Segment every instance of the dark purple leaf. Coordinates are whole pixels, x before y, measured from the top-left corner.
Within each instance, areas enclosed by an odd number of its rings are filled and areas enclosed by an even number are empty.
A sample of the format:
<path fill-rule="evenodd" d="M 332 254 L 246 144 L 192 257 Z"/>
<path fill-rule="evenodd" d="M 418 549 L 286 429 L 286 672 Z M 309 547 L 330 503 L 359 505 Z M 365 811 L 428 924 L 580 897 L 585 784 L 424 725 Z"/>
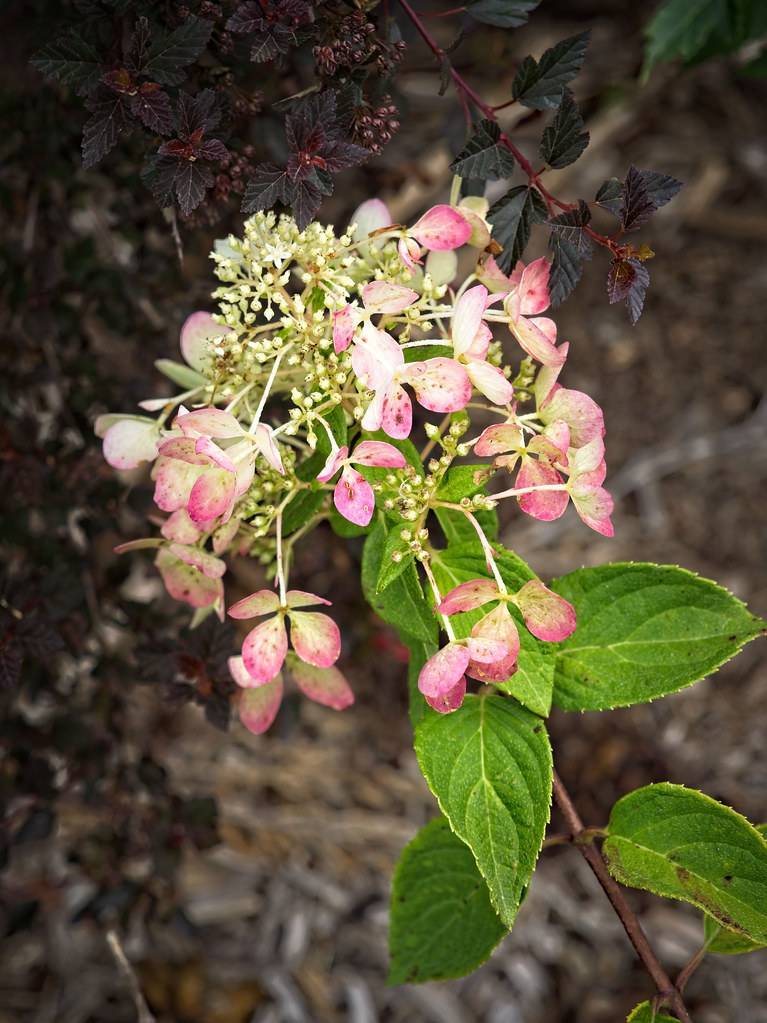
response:
<path fill-rule="evenodd" d="M 608 297 L 611 304 L 621 301 L 625 301 L 632 324 L 636 323 L 640 316 L 643 308 L 646 292 L 649 285 L 649 272 L 640 260 L 633 258 L 613 260 L 608 273 L 607 284 Z"/>
<path fill-rule="evenodd" d="M 132 114 L 140 119 L 143 124 L 150 130 L 162 135 L 169 135 L 173 129 L 174 119 L 169 97 L 158 85 L 154 88 L 147 88 L 147 85 L 154 85 L 154 83 L 148 83 L 139 89 L 138 93 L 130 98 L 130 109 Z"/>
<path fill-rule="evenodd" d="M 589 133 L 584 130 L 584 122 L 570 91 L 565 88 L 561 103 L 550 125 L 545 128 L 542 137 L 540 151 L 545 162 L 552 168 L 560 169 L 573 163 L 578 159 L 589 143 Z"/>
<path fill-rule="evenodd" d="M 552 231 L 549 240 L 549 245 L 552 251 L 552 260 L 549 279 L 551 305 L 555 307 L 561 304 L 571 293 L 579 281 L 583 271 L 583 260 L 576 247 L 560 234 Z"/>
<path fill-rule="evenodd" d="M 562 100 L 563 90 L 580 70 L 583 64 L 589 39 L 589 32 L 584 32 L 564 40 L 544 52 L 538 62 L 529 56 L 525 58 L 517 71 L 512 84 L 512 97 L 525 106 L 541 110 L 549 110 L 557 108 Z"/>
<path fill-rule="evenodd" d="M 590 259 L 593 253 L 593 247 L 591 239 L 584 229 L 589 223 L 591 219 L 591 214 L 587 204 L 583 200 L 579 200 L 577 209 L 566 211 L 548 221 L 553 234 L 566 241 L 575 253 L 579 259 Z"/>
<path fill-rule="evenodd" d="M 622 200 L 621 221 L 624 231 L 630 231 L 636 229 L 648 221 L 657 208 L 648 191 L 643 173 L 631 165 L 623 186 Z"/>
<path fill-rule="evenodd" d="M 117 94 L 99 100 L 93 104 L 91 117 L 84 126 L 82 145 L 83 163 L 86 168 L 93 167 L 115 146 L 120 136 L 130 130 L 130 123 L 123 95 Z"/>
<path fill-rule="evenodd" d="M 656 209 L 660 208 L 671 200 L 680 191 L 683 186 L 682 182 L 668 175 L 652 171 L 640 171 L 643 180 L 644 186 Z"/>
<path fill-rule="evenodd" d="M 253 213 L 260 210 L 269 209 L 279 202 L 286 202 L 287 189 L 290 183 L 286 170 L 273 164 L 262 164 L 256 168 L 256 173 L 248 182 L 244 195 L 241 210 L 245 213 Z"/>
<path fill-rule="evenodd" d="M 188 215 L 201 204 L 207 189 L 213 184 L 214 176 L 207 166 L 198 162 L 185 161 L 179 163 L 177 172 L 174 181 L 174 188 L 182 213 Z"/>
<path fill-rule="evenodd" d="M 142 71 L 148 55 L 151 36 L 148 19 L 142 16 L 137 21 L 127 49 L 127 58 L 134 71 L 138 73 Z"/>
<path fill-rule="evenodd" d="M 596 194 L 595 201 L 598 205 L 615 216 L 620 217 L 623 203 L 623 183 L 618 177 L 613 177 L 608 179 L 601 185 Z"/>
<path fill-rule="evenodd" d="M 219 139 L 210 139 L 204 141 L 198 148 L 199 157 L 208 161 L 218 162 L 228 159 L 229 152 L 224 144 Z"/>
<path fill-rule="evenodd" d="M 182 69 L 195 61 L 204 50 L 209 40 L 213 27 L 213 22 L 190 15 L 177 29 L 155 41 L 148 52 L 142 71 L 152 80 L 168 85 L 176 85 L 182 82 L 185 76 Z"/>
<path fill-rule="evenodd" d="M 248 34 L 261 31 L 265 23 L 264 8 L 257 2 L 246 2 L 239 5 L 227 21 L 226 26 L 227 30 L 236 34 Z"/>
<path fill-rule="evenodd" d="M 78 95 L 87 95 L 97 87 L 104 70 L 104 61 L 97 49 L 83 37 L 80 30 L 71 30 L 39 51 L 33 58 L 30 63 L 46 77 L 56 79 L 64 84 L 73 86 Z"/>

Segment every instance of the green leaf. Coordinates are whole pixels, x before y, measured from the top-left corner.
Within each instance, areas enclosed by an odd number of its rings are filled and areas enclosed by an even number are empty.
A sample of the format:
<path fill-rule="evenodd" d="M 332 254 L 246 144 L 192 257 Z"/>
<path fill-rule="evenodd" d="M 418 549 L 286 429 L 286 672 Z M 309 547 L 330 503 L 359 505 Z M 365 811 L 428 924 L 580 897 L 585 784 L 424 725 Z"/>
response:
<path fill-rule="evenodd" d="M 457 712 L 425 718 L 416 730 L 416 751 L 422 771 L 453 831 L 471 848 L 478 866 L 489 887 L 491 900 L 503 923 L 511 927 L 534 868 L 549 817 L 552 777 L 551 751 L 543 722 L 512 700 L 503 697 L 468 695 Z"/>
<path fill-rule="evenodd" d="M 376 593 L 376 586 L 388 532 L 380 519 L 366 539 L 362 559 L 362 586 L 366 600 L 382 619 L 396 628 L 403 636 L 415 638 L 424 642 L 436 642 L 438 634 L 437 621 L 430 606 L 425 597 L 414 564 L 409 564 L 400 576 L 382 593 Z"/>
<path fill-rule="evenodd" d="M 433 641 L 423 642 L 408 636 L 403 637 L 409 652 L 408 674 L 409 708 L 410 725 L 415 729 L 425 717 L 436 716 L 436 712 L 431 709 L 418 688 L 418 678 L 421 670 L 426 662 L 437 650 L 436 636 Z"/>
<path fill-rule="evenodd" d="M 560 169 L 573 163 L 578 159 L 589 143 L 589 132 L 585 131 L 583 120 L 570 90 L 564 89 L 562 101 L 550 125 L 545 128 L 542 137 L 540 151 L 545 162 L 552 168 Z"/>
<path fill-rule="evenodd" d="M 647 38 L 643 76 L 647 75 L 657 63 L 680 58 L 691 62 L 702 50 L 713 33 L 726 31 L 727 19 L 727 4 L 719 0 L 667 0 L 658 9 L 644 31 Z"/>
<path fill-rule="evenodd" d="M 627 1018 L 626 1023 L 678 1023 L 678 1019 L 669 1016 L 663 1012 L 655 1011 L 650 1002 L 646 1001 L 637 1005 Z"/>
<path fill-rule="evenodd" d="M 319 489 L 301 489 L 296 495 L 285 507 L 282 517 L 282 525 L 283 535 L 288 535 L 301 527 L 315 515 L 327 497 L 327 492 Z"/>
<path fill-rule="evenodd" d="M 621 883 L 698 906 L 727 928 L 756 942 L 767 943 L 767 841 L 746 819 L 730 808 L 699 792 L 667 782 L 637 789 L 620 799 L 612 809 L 603 850 L 612 874 Z"/>
<path fill-rule="evenodd" d="M 513 28 L 522 26 L 528 21 L 529 15 L 539 4 L 541 0 L 474 0 L 467 5 L 467 12 L 477 21 L 503 28 Z"/>
<path fill-rule="evenodd" d="M 515 161 L 509 149 L 500 143 L 501 131 L 500 126 L 494 121 L 483 119 L 478 123 L 472 136 L 464 148 L 455 159 L 451 165 L 452 172 L 464 178 L 483 180 L 494 180 L 510 177 L 514 170 Z"/>
<path fill-rule="evenodd" d="M 409 546 L 409 541 L 403 539 L 401 533 L 404 527 L 398 524 L 392 529 L 387 534 L 376 584 L 376 594 L 380 594 L 406 570 L 414 561 L 414 555 Z"/>
<path fill-rule="evenodd" d="M 707 953 L 722 954 L 742 954 L 767 948 L 767 944 L 753 941 L 723 926 L 710 916 L 704 914 L 704 945 Z M 767 824 L 756 825 L 756 829 L 762 836 L 767 838 Z"/>
<path fill-rule="evenodd" d="M 556 658 L 555 644 L 540 642 L 526 629 L 522 617 L 514 606 L 509 607 L 518 625 L 520 640 L 520 651 L 517 664 L 517 671 L 502 683 L 496 683 L 496 688 L 512 696 L 534 713 L 546 717 L 551 708 Z M 473 579 L 490 577 L 481 548 L 474 533 L 474 542 L 450 546 L 433 558 L 432 567 L 439 587 L 443 594 L 461 583 Z M 531 579 L 537 578 L 530 568 L 512 552 L 496 547 L 496 563 L 509 591 L 514 592 Z M 464 638 L 471 634 L 471 629 L 489 610 L 488 606 L 450 617 L 457 638 Z"/>
<path fill-rule="evenodd" d="M 360 526 L 351 522 L 342 516 L 332 504 L 329 509 L 328 521 L 334 533 L 343 538 L 352 538 L 366 535 L 370 532 L 371 526 Z"/>
<path fill-rule="evenodd" d="M 453 466 L 447 471 L 435 495 L 438 500 L 456 504 L 464 497 L 471 497 L 483 491 L 485 480 L 481 478 L 478 482 L 475 478 L 477 473 L 488 473 L 492 468 L 489 463 L 478 463 Z"/>
<path fill-rule="evenodd" d="M 587 31 L 563 40 L 544 52 L 538 62 L 529 56 L 524 59 L 517 72 L 512 84 L 512 97 L 525 106 L 541 110 L 555 109 L 562 101 L 564 88 L 579 72 L 583 64 L 589 39 L 589 32 Z"/>
<path fill-rule="evenodd" d="M 181 83 L 185 76 L 181 69 L 194 62 L 206 47 L 213 28 L 213 22 L 193 16 L 188 16 L 180 26 L 166 36 L 157 39 L 150 49 L 142 72 L 156 82 L 168 85 L 176 85 Z"/>
<path fill-rule="evenodd" d="M 522 185 L 511 189 L 490 207 L 487 218 L 493 226 L 493 238 L 501 245 L 503 250 L 496 258 L 497 263 L 504 272 L 508 272 L 516 261 L 521 257 L 528 242 L 533 224 L 543 222 L 548 214 L 545 203 L 537 189 Z"/>
<path fill-rule="evenodd" d="M 155 368 L 174 383 L 186 389 L 190 389 L 202 386 L 207 382 L 204 376 L 190 367 L 170 359 L 159 359 L 155 361 Z"/>
<path fill-rule="evenodd" d="M 449 345 L 435 343 L 433 344 L 414 346 L 403 350 L 405 361 L 407 363 L 419 362 L 430 358 L 443 357 L 452 358 L 453 354 L 453 347 Z M 382 437 L 387 436 L 379 431 Z M 391 442 L 391 438 L 387 438 L 388 442 Z"/>
<path fill-rule="evenodd" d="M 393 985 L 461 977 L 473 971 L 487 959 L 506 931 L 491 904 L 487 885 L 478 870 L 470 849 L 453 833 L 444 817 L 438 817 L 427 824 L 403 850 L 394 873 L 390 906 L 389 950 L 391 959 L 388 983 Z"/>
<path fill-rule="evenodd" d="M 763 632 L 767 623 L 751 614 L 744 604 L 718 585 L 676 566 L 662 566 L 646 563 L 619 563 L 578 570 L 552 582 L 552 588 L 575 606 L 578 623 L 575 632 L 558 646 L 554 702 L 565 710 L 603 710 L 646 702 L 681 689 L 704 678 L 737 653 L 742 646 Z"/>
<path fill-rule="evenodd" d="M 481 556 L 482 552 L 476 532 L 464 514 L 456 509 L 438 508 L 434 510 L 448 545 L 456 545 L 466 543 L 475 545 L 476 553 Z M 499 526 L 498 516 L 496 509 L 475 511 L 474 515 L 488 538 L 492 540 L 497 538 Z"/>

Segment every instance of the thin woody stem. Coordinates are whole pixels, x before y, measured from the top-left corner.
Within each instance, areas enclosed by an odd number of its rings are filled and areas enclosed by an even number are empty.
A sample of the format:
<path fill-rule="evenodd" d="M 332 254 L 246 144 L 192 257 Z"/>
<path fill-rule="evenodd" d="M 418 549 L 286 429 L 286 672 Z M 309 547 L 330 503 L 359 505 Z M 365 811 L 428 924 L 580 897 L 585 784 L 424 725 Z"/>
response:
<path fill-rule="evenodd" d="M 511 153 L 528 179 L 529 185 L 537 190 L 545 202 L 550 214 L 554 213 L 558 210 L 567 211 L 577 208 L 577 204 L 562 201 L 550 192 L 540 181 L 540 176 L 546 167 L 537 171 L 504 131 L 500 133 L 500 141 Z M 497 122 L 496 108 L 485 102 L 479 94 L 470 86 L 456 69 L 449 64 L 449 72 L 455 87 L 462 101 L 469 100 L 485 118 Z M 400 5 L 425 43 L 441 64 L 447 60 L 447 54 L 438 44 L 429 31 L 419 14 L 407 0 L 399 0 Z M 619 248 L 615 240 L 597 232 L 587 224 L 582 230 L 596 243 L 614 252 Z"/>
<path fill-rule="evenodd" d="M 578 842 L 578 838 L 586 830 L 572 801 L 560 778 L 555 771 L 553 779 L 554 798 L 565 820 L 575 844 L 593 872 L 611 904 L 644 967 L 654 983 L 661 998 L 676 1014 L 682 1023 L 692 1023 L 680 990 L 671 980 L 652 948 L 636 916 L 626 900 L 622 890 L 609 873 L 603 855 L 595 844 Z"/>

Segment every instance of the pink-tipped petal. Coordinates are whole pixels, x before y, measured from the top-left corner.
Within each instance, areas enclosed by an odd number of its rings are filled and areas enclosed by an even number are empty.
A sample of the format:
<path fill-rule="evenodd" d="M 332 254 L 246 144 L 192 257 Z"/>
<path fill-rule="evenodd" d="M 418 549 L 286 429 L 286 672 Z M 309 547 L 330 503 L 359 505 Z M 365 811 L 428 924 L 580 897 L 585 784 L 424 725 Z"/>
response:
<path fill-rule="evenodd" d="M 316 478 L 321 482 L 326 482 L 330 480 L 341 467 L 345 459 L 347 459 L 349 452 L 348 446 L 345 445 L 330 452 L 322 469 Z"/>
<path fill-rule="evenodd" d="M 293 659 L 290 664 L 290 671 L 297 686 L 308 698 L 324 706 L 340 711 L 354 703 L 354 695 L 347 681 L 341 671 L 334 667 L 318 668 L 298 659 Z"/>
<path fill-rule="evenodd" d="M 466 645 L 469 652 L 471 661 L 485 665 L 493 664 L 506 659 L 510 653 L 508 645 L 500 640 L 483 636 L 466 639 Z"/>
<path fill-rule="evenodd" d="M 206 436 L 199 436 L 195 442 L 195 450 L 196 454 L 206 456 L 210 465 L 214 465 L 233 474 L 237 472 L 236 466 L 227 453 Z"/>
<path fill-rule="evenodd" d="M 235 516 L 225 523 L 216 528 L 212 536 L 212 544 L 214 553 L 218 555 L 227 552 L 239 530 L 241 525 L 241 519 Z"/>
<path fill-rule="evenodd" d="M 455 306 L 451 332 L 454 353 L 456 357 L 466 353 L 471 349 L 481 325 L 488 295 L 487 289 L 480 284 L 467 290 L 458 300 Z"/>
<path fill-rule="evenodd" d="M 416 265 L 423 262 L 421 255 L 421 248 L 414 239 L 406 237 L 401 237 L 398 242 L 398 254 L 402 262 L 412 273 L 416 270 Z"/>
<path fill-rule="evenodd" d="M 222 584 L 220 579 L 212 579 L 202 574 L 199 570 L 175 557 L 168 549 L 161 549 L 154 562 L 159 571 L 166 589 L 170 596 L 177 600 L 187 603 L 196 608 L 208 607 L 219 599 L 222 593 Z"/>
<path fill-rule="evenodd" d="M 375 495 L 369 482 L 357 471 L 350 466 L 346 465 L 333 493 L 334 504 L 339 513 L 347 520 L 359 526 L 367 526 L 371 520 L 375 509 Z"/>
<path fill-rule="evenodd" d="M 295 590 L 296 589 L 287 591 L 286 598 L 287 606 L 292 609 L 301 607 L 322 605 L 331 606 L 332 602 L 320 596 L 307 591 Z"/>
<path fill-rule="evenodd" d="M 449 691 L 459 682 L 467 667 L 470 659 L 469 651 L 462 645 L 455 642 L 450 642 L 426 661 L 419 674 L 418 685 L 419 691 L 427 698 L 439 698 Z"/>
<path fill-rule="evenodd" d="M 320 668 L 330 667 L 339 658 L 341 646 L 340 633 L 337 624 L 326 614 L 314 612 L 291 611 L 290 616 L 292 645 L 301 660 Z"/>
<path fill-rule="evenodd" d="M 372 432 L 381 429 L 383 420 L 386 390 L 379 390 L 370 401 L 364 413 L 361 423 L 362 429 Z"/>
<path fill-rule="evenodd" d="M 460 584 L 445 595 L 438 607 L 439 612 L 446 615 L 451 615 L 473 610 L 493 600 L 497 600 L 499 596 L 498 586 L 493 580 L 477 578 Z"/>
<path fill-rule="evenodd" d="M 404 439 L 409 437 L 412 427 L 413 412 L 410 398 L 401 385 L 394 384 L 387 390 L 382 399 L 380 424 L 386 434 L 394 439 Z M 362 424 L 365 429 L 370 429 L 363 416 Z"/>
<path fill-rule="evenodd" d="M 284 475 L 285 472 L 280 453 L 279 448 L 274 436 L 274 432 L 267 424 L 259 423 L 256 428 L 254 435 L 257 449 L 271 467 L 280 473 Z"/>
<path fill-rule="evenodd" d="M 614 503 L 609 492 L 600 486 L 580 490 L 577 484 L 571 490 L 574 505 L 579 516 L 585 524 L 605 537 L 613 537 L 614 529 L 611 519 Z"/>
<path fill-rule="evenodd" d="M 481 457 L 490 457 L 507 452 L 520 450 L 525 445 L 521 429 L 516 424 L 504 423 L 487 427 L 481 434 L 474 447 L 474 452 Z"/>
<path fill-rule="evenodd" d="M 572 475 L 577 477 L 582 474 L 598 472 L 603 473 L 597 484 L 603 483 L 605 466 L 604 461 L 605 447 L 603 437 L 599 435 L 575 451 L 571 460 Z"/>
<path fill-rule="evenodd" d="M 498 605 L 472 627 L 472 639 L 476 641 L 483 639 L 491 639 L 503 642 L 508 652 L 503 658 L 487 663 L 472 659 L 467 669 L 467 674 L 471 677 L 484 682 L 502 682 L 509 678 L 517 669 L 517 661 L 520 645 L 519 636 L 516 624 L 510 613 L 506 604 L 502 603 Z"/>
<path fill-rule="evenodd" d="M 425 699 L 431 708 L 437 712 L 443 714 L 451 713 L 459 709 L 464 701 L 467 685 L 467 681 L 465 675 L 461 675 L 460 679 L 454 685 L 438 694 L 424 694 Z"/>
<path fill-rule="evenodd" d="M 359 443 L 353 451 L 351 459 L 354 464 L 376 467 L 401 468 L 406 465 L 406 458 L 399 449 L 386 442 L 366 440 Z"/>
<path fill-rule="evenodd" d="M 527 446 L 527 450 L 528 454 L 535 454 L 543 461 L 553 464 L 559 463 L 562 466 L 567 466 L 568 461 L 567 457 L 551 439 L 543 434 L 538 434 L 531 439 Z"/>
<path fill-rule="evenodd" d="M 537 405 L 539 409 L 545 401 L 550 397 L 565 363 L 569 350 L 569 342 L 564 342 L 557 348 L 558 356 L 557 363 L 550 365 L 543 365 L 538 371 L 534 386 L 534 391 Z"/>
<path fill-rule="evenodd" d="M 561 365 L 564 361 L 565 356 L 560 345 L 558 349 L 555 344 L 556 331 L 552 338 L 547 328 L 554 322 L 545 318 L 540 318 L 536 321 L 520 316 L 510 321 L 509 328 L 525 352 L 545 366 L 554 366 Z"/>
<path fill-rule="evenodd" d="M 522 613 L 527 628 L 537 638 L 546 642 L 556 642 L 566 639 L 576 628 L 576 613 L 571 604 L 563 598 L 549 589 L 539 580 L 530 580 L 515 594 L 514 601 Z"/>
<path fill-rule="evenodd" d="M 483 361 L 470 361 L 465 368 L 474 387 L 494 404 L 501 406 L 509 404 L 513 397 L 513 387 L 509 380 L 505 377 L 501 369 Z"/>
<path fill-rule="evenodd" d="M 158 453 L 159 430 L 156 422 L 131 419 L 125 419 L 115 423 L 106 430 L 103 440 L 103 455 L 109 465 L 118 470 L 127 470 L 135 468 L 142 462 L 154 460 Z"/>
<path fill-rule="evenodd" d="M 357 325 L 358 319 L 356 312 L 351 305 L 348 305 L 333 313 L 333 341 L 335 353 L 339 354 L 347 349 L 351 343 Z"/>
<path fill-rule="evenodd" d="M 362 298 L 364 306 L 369 313 L 397 314 L 403 311 L 417 301 L 419 296 L 417 292 L 409 288 L 384 281 L 374 281 L 365 285 L 362 290 Z"/>
<path fill-rule="evenodd" d="M 226 566 L 224 561 L 199 548 L 174 542 L 169 545 L 169 551 L 183 562 L 195 568 L 208 578 L 215 579 L 221 578 L 225 574 Z"/>
<path fill-rule="evenodd" d="M 541 521 L 552 521 L 560 517 L 564 513 L 569 500 L 567 491 L 543 491 L 533 492 L 518 497 L 519 506 L 527 514 Z M 550 465 L 526 459 L 519 471 L 515 483 L 516 488 L 557 485 L 563 483 L 560 474 Z"/>
<path fill-rule="evenodd" d="M 428 250 L 449 250 L 458 248 L 467 242 L 472 232 L 471 224 L 455 209 L 447 205 L 437 205 L 426 212 L 410 230 L 409 234 Z"/>
<path fill-rule="evenodd" d="M 186 506 L 193 487 L 200 475 L 206 470 L 204 466 L 191 465 L 183 461 L 161 456 L 156 463 L 154 474 L 155 482 L 154 501 L 162 511 L 174 512 Z"/>
<path fill-rule="evenodd" d="M 209 313 L 200 311 L 193 313 L 187 318 L 182 327 L 180 341 L 181 352 L 187 364 L 199 372 L 204 373 L 210 369 L 214 356 L 213 349 L 216 341 L 228 333 L 230 329 L 217 323 Z"/>
<path fill-rule="evenodd" d="M 244 431 L 240 423 L 231 413 L 211 407 L 196 410 L 177 416 L 174 423 L 186 436 L 197 436 L 198 434 L 213 438 L 233 438 L 241 435 Z"/>
<path fill-rule="evenodd" d="M 266 684 L 276 677 L 282 668 L 288 649 L 287 633 L 282 616 L 278 615 L 259 624 L 247 634 L 242 647 L 242 656 L 246 669 L 257 684 Z"/>
<path fill-rule="evenodd" d="M 202 534 L 191 520 L 185 508 L 182 507 L 172 513 L 166 521 L 161 526 L 162 535 L 167 539 L 182 544 L 195 544 Z"/>
<path fill-rule="evenodd" d="M 231 513 L 235 495 L 235 475 L 225 469 L 209 468 L 195 482 L 190 493 L 187 510 L 193 522 L 198 525 L 209 522 L 220 517 L 227 519 Z"/>
<path fill-rule="evenodd" d="M 253 734 L 260 735 L 267 731 L 274 721 L 282 701 L 283 689 L 282 677 L 278 676 L 267 684 L 256 688 L 248 688 L 243 690 L 239 704 L 239 717 L 242 724 Z"/>
<path fill-rule="evenodd" d="M 488 256 L 479 266 L 476 274 L 479 281 L 489 289 L 492 293 L 508 293 L 512 287 L 512 283 L 509 277 L 502 272 L 493 256 Z"/>
<path fill-rule="evenodd" d="M 542 257 L 530 263 L 524 270 L 521 275 L 518 286 L 518 291 L 520 302 L 520 311 L 523 316 L 535 316 L 544 311 L 550 305 L 549 285 L 550 263 Z"/>
<path fill-rule="evenodd" d="M 253 593 L 237 602 L 228 609 L 227 614 L 231 617 L 238 620 L 245 620 L 273 613 L 279 609 L 280 603 L 278 595 L 274 591 L 263 589 Z"/>
<path fill-rule="evenodd" d="M 567 457 L 570 446 L 570 431 L 567 423 L 562 420 L 554 420 L 546 426 L 543 432 L 543 436 L 553 444 L 564 458 L 563 464 L 567 464 Z"/>
<path fill-rule="evenodd" d="M 430 411 L 446 413 L 458 411 L 464 408 L 471 399 L 472 385 L 465 368 L 452 358 L 437 357 L 418 363 L 414 363 L 408 367 L 406 379 L 413 387 L 419 404 Z"/>
<path fill-rule="evenodd" d="M 164 458 L 170 458 L 185 462 L 191 465 L 202 466 L 210 466 L 210 460 L 206 454 L 196 452 L 196 439 L 189 437 L 172 436 L 161 442 L 159 446 L 159 455 Z"/>
<path fill-rule="evenodd" d="M 546 424 L 556 420 L 563 420 L 568 424 L 570 431 L 570 442 L 573 447 L 580 448 L 595 438 L 604 436 L 604 418 L 601 408 L 587 395 L 579 391 L 558 387 L 553 389 L 546 401 L 539 408 L 540 419 Z"/>

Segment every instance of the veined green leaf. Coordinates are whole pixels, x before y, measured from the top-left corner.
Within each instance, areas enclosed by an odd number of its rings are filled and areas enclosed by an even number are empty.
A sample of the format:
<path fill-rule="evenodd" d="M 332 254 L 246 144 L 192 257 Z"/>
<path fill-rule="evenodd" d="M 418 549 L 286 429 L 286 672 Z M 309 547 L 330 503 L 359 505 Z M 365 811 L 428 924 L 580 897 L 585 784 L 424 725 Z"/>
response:
<path fill-rule="evenodd" d="M 723 926 L 710 916 L 704 914 L 704 944 L 707 952 L 717 954 L 742 954 L 767 948 L 767 944 L 750 940 L 742 935 Z M 767 824 L 756 825 L 756 829 L 763 837 L 767 838 Z"/>
<path fill-rule="evenodd" d="M 426 601 L 414 564 L 409 564 L 400 576 L 382 593 L 376 593 L 376 586 L 386 540 L 386 529 L 380 519 L 365 541 L 362 559 L 362 585 L 366 600 L 384 621 L 394 626 L 402 635 L 404 641 L 406 637 L 413 637 L 424 642 L 436 642 L 438 634 L 437 623 L 431 605 Z"/>
<path fill-rule="evenodd" d="M 651 1003 L 646 1001 L 637 1006 L 630 1014 L 627 1018 L 626 1023 L 678 1023 L 678 1019 L 669 1016 L 663 1012 L 653 1010 Z"/>

